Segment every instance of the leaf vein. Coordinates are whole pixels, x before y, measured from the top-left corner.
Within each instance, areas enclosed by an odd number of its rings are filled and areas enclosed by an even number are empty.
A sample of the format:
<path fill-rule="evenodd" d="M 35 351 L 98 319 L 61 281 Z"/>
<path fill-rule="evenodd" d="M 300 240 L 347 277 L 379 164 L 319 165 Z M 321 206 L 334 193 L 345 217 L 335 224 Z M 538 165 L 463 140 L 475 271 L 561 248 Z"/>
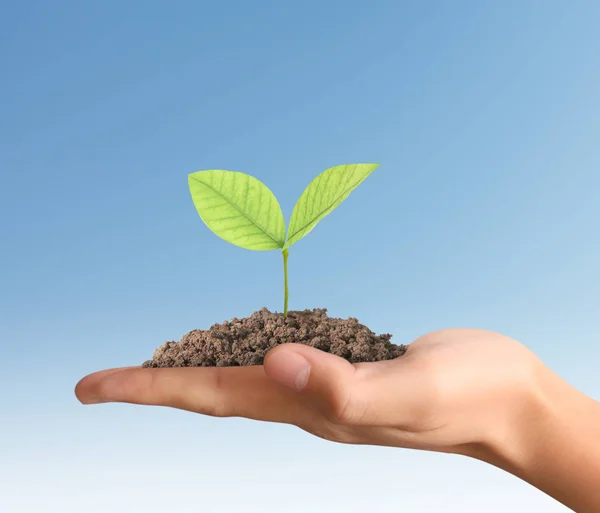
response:
<path fill-rule="evenodd" d="M 281 247 L 285 242 L 279 240 L 272 234 L 266 229 L 253 219 L 246 211 L 241 209 L 226 196 L 222 192 L 218 190 L 206 181 L 201 180 L 196 177 L 192 177 L 192 179 L 200 183 L 206 187 L 210 189 L 215 193 L 223 198 L 232 208 L 236 210 L 241 214 L 248 219 L 258 228 L 266 235 L 274 241 L 277 245 Z M 221 181 L 221 187 L 223 184 L 223 178 Z M 260 198 L 260 189 L 259 187 L 259 200 Z"/>

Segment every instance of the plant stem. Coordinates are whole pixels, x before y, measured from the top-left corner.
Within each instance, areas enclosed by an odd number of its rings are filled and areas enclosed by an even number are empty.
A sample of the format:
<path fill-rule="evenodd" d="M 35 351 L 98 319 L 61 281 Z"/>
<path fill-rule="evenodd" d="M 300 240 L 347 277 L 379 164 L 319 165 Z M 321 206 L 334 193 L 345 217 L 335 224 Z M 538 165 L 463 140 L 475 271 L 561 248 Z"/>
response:
<path fill-rule="evenodd" d="M 288 286 L 288 250 L 287 248 L 282 251 L 283 256 L 284 268 L 284 318 L 287 318 L 288 308 L 288 297 L 289 293 Z"/>

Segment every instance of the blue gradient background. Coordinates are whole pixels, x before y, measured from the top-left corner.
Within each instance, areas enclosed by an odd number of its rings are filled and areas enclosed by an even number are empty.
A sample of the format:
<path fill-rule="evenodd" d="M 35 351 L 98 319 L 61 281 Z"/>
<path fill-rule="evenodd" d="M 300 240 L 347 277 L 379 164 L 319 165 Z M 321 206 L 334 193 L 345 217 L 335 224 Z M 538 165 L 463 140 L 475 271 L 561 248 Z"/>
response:
<path fill-rule="evenodd" d="M 10 513 L 242 512 L 246 513 L 347 512 L 559 512 L 567 509 L 509 474 L 465 458 L 395 449 L 331 445 L 288 426 L 206 418 L 179 411 L 123 405 L 80 406 L 72 387 L 84 374 L 104 368 L 142 363 L 161 342 L 264 306 L 280 310 L 283 297 L 280 254 L 247 252 L 219 240 L 201 223 L 188 196 L 187 173 L 215 167 L 247 172 L 266 182 L 279 198 L 287 218 L 305 185 L 323 168 L 344 162 L 377 161 L 383 165 L 336 211 L 295 247 L 290 257 L 291 309 L 326 306 L 333 316 L 355 316 L 378 332 L 393 332 L 395 341 L 406 343 L 427 332 L 444 327 L 480 327 L 498 331 L 521 340 L 570 383 L 600 400 L 600 247 L 598 229 L 600 218 L 600 3 L 595 1 L 394 1 L 212 2 L 33 1 L 0 3 L 0 417 L 0 511 Z"/>

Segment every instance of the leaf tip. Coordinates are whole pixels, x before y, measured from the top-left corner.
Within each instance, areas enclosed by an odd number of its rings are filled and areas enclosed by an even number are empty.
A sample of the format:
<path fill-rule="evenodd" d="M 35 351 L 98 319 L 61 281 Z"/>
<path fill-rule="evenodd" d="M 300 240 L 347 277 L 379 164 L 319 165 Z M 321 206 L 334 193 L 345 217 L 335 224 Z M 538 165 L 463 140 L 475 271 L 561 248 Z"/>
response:
<path fill-rule="evenodd" d="M 197 172 L 188 173 L 187 177 L 188 181 L 188 184 L 193 180 L 200 171 L 195 171 Z"/>

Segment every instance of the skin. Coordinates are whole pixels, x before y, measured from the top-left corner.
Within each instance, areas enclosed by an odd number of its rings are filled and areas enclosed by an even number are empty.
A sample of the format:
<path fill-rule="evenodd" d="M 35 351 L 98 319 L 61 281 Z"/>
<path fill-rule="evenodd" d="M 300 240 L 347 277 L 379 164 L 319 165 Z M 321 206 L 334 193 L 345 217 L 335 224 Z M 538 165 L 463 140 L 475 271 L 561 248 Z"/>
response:
<path fill-rule="evenodd" d="M 341 443 L 389 446 L 458 454 L 478 459 L 505 470 L 536 487 L 578 513 L 600 512 L 600 404 L 575 389 L 550 370 L 526 347 L 508 337 L 482 330 L 452 329 L 430 333 L 413 342 L 404 356 L 392 361 L 354 364 L 333 355 L 299 344 L 286 344 L 269 351 L 264 366 L 245 367 L 144 369 L 137 367 L 101 371 L 87 376 L 78 383 L 75 392 L 81 403 L 120 402 L 171 407 L 217 417 L 238 417 L 291 424 L 322 438 Z"/>

